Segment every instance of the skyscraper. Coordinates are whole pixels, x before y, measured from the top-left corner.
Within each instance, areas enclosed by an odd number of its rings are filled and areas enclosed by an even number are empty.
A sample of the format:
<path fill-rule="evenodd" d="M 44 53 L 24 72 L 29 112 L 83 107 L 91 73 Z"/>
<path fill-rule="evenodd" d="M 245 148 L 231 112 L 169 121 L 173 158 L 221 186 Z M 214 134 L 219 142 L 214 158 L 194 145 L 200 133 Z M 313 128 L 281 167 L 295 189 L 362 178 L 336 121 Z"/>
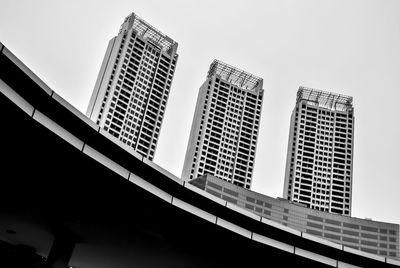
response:
<path fill-rule="evenodd" d="M 256 149 L 263 97 L 263 80 L 253 75 L 215 59 L 210 66 L 206 80 L 200 88 L 198 96 L 182 173 L 182 178 L 188 180 L 192 179 L 204 174 L 209 174 L 249 189 L 251 185 Z"/>
<path fill-rule="evenodd" d="M 291 117 L 290 129 L 284 187 L 284 198 L 304 204 L 311 208 L 351 216 L 353 148 L 354 132 L 354 111 L 351 97 L 308 88 L 300 87 L 297 93 L 296 104 Z"/>
<path fill-rule="evenodd" d="M 178 44 L 169 37 L 165 35 L 132 12 L 124 21 L 117 36 L 110 40 L 96 82 L 87 111 L 87 116 L 121 141 L 132 147 L 138 152 L 151 160 L 153 159 L 167 103 L 178 56 L 177 51 Z"/>

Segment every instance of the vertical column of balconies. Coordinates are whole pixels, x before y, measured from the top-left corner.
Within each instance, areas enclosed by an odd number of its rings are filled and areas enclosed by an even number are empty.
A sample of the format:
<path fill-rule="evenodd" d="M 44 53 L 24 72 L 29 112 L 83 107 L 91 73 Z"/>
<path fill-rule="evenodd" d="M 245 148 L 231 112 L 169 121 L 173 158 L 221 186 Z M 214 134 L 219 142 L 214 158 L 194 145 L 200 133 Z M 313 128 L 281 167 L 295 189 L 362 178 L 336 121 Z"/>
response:
<path fill-rule="evenodd" d="M 306 103 L 298 103 L 296 109 L 295 126 L 296 130 L 294 133 L 294 139 L 292 147 L 293 152 L 291 158 L 292 162 L 291 169 L 291 174 L 295 182 L 290 185 L 293 190 L 292 200 L 310 206 L 311 202 L 313 179 L 313 172 L 315 152 L 316 124 L 311 120 L 307 120 L 306 117 L 310 118 L 313 114 L 314 111 L 308 111 Z"/>
<path fill-rule="evenodd" d="M 244 100 L 243 110 L 242 111 L 239 141 L 237 148 L 235 171 L 234 183 L 240 184 L 239 185 L 249 189 L 251 185 L 251 181 L 254 164 L 259 123 L 261 110 L 262 96 L 262 92 L 252 92 L 243 90 Z"/>
<path fill-rule="evenodd" d="M 234 97 L 234 91 L 237 91 L 237 88 L 221 80 L 220 92 L 218 98 L 217 105 L 224 109 L 219 111 L 220 112 L 225 111 L 223 116 L 220 121 L 222 129 L 221 133 L 222 135 L 220 145 L 220 149 L 218 153 L 218 163 L 215 175 L 220 178 L 232 182 L 234 175 L 234 159 L 235 149 L 237 146 L 237 142 L 239 130 L 238 117 L 239 111 L 243 105 L 242 105 L 242 96 L 238 96 Z"/>
<path fill-rule="evenodd" d="M 334 113 L 324 108 L 318 108 L 317 110 L 318 114 L 315 121 L 317 129 L 316 144 L 316 155 L 314 163 L 313 199 L 311 208 L 329 212 L 331 180 L 331 174 L 332 170 L 331 166 L 332 152 L 332 147 L 333 127 L 332 122 Z"/>
<path fill-rule="evenodd" d="M 140 125 L 138 144 L 136 149 L 151 160 L 153 159 L 156 147 L 167 102 L 173 74 L 175 69 L 176 59 L 173 55 L 168 55 L 150 41 L 147 41 L 146 47 L 146 51 L 142 68 L 145 85 L 147 79 L 147 86 L 144 95 L 144 106 L 142 110 L 142 121 Z"/>
<path fill-rule="evenodd" d="M 126 115 L 124 118 L 122 130 L 119 139 L 135 149 L 137 140 L 141 118 L 140 110 L 142 109 L 143 105 L 143 80 L 137 78 L 142 75 L 141 64 L 145 48 L 145 42 L 136 36 L 133 31 L 123 62 L 120 77 L 122 78 L 121 82 L 116 87 L 116 89 L 121 89 L 123 105 L 120 109 L 125 109 Z"/>
<path fill-rule="evenodd" d="M 149 151 L 149 155 L 153 158 L 158 140 L 161 127 L 170 91 L 172 81 L 175 69 L 177 59 L 176 55 L 171 56 L 164 53 L 162 51 L 158 60 L 157 65 L 155 69 L 153 82 L 150 91 L 149 96 L 148 109 L 145 111 L 149 111 L 144 117 L 144 122 L 143 126 L 147 131 L 151 133 L 151 137 Z"/>
<path fill-rule="evenodd" d="M 302 156 L 298 154 L 297 146 L 300 141 L 298 141 L 299 133 L 299 128 L 300 114 L 299 116 L 300 109 L 299 105 L 296 104 L 295 108 L 292 113 L 290 125 L 290 131 L 289 136 L 287 157 L 286 170 L 285 178 L 284 191 L 283 195 L 289 200 L 293 200 L 298 202 L 299 195 L 299 191 L 298 187 L 299 183 L 299 179 L 294 177 L 296 174 L 295 169 L 295 165 L 300 164 Z M 302 136 L 304 136 L 304 130 L 302 130 Z"/>
<path fill-rule="evenodd" d="M 191 134 L 193 139 L 190 143 L 193 148 L 191 156 L 185 156 L 190 158 L 188 164 L 190 161 L 190 170 L 188 179 L 193 179 L 205 173 L 204 171 L 206 162 L 206 155 L 209 148 L 218 152 L 219 148 L 220 139 L 210 136 L 211 132 L 211 125 L 214 115 L 209 111 L 215 107 L 215 101 L 212 96 L 216 83 L 213 79 L 208 79 L 200 90 L 195 113 L 194 122 L 198 122 L 198 128 L 192 128 Z M 206 169 L 210 169 L 208 165 Z"/>
<path fill-rule="evenodd" d="M 351 186 L 352 166 L 353 126 L 353 121 L 352 112 L 347 113 L 343 112 L 336 112 L 335 121 L 335 127 L 333 155 L 332 168 L 332 189 L 331 212 L 339 213 L 346 215 L 350 215 Z"/>
<path fill-rule="evenodd" d="M 125 49 L 126 51 L 125 43 L 127 38 L 127 34 L 128 33 L 124 32 L 120 43 L 118 49 L 117 53 L 108 82 L 107 86 L 100 110 L 98 116 L 97 121 L 98 125 L 104 122 L 103 128 L 111 134 L 116 137 L 119 137 L 122 128 L 123 120 L 126 110 L 121 108 L 123 105 L 124 97 L 122 96 L 120 97 L 120 90 L 124 76 L 120 74 L 122 66 L 121 61 L 124 61 Z M 120 98 L 121 100 L 118 102 Z"/>
<path fill-rule="evenodd" d="M 205 173 L 216 175 L 217 170 L 218 156 L 220 152 L 224 146 L 223 139 L 224 135 L 223 130 L 223 124 L 226 111 L 226 96 L 227 94 L 223 92 L 224 90 L 221 91 L 221 81 L 219 78 L 215 78 L 214 82 L 213 89 L 210 96 L 210 111 L 206 127 L 206 134 L 208 134 L 210 138 L 209 146 L 203 144 L 204 152 L 205 152 L 204 157 L 204 172 L 197 175 L 207 174 Z"/>

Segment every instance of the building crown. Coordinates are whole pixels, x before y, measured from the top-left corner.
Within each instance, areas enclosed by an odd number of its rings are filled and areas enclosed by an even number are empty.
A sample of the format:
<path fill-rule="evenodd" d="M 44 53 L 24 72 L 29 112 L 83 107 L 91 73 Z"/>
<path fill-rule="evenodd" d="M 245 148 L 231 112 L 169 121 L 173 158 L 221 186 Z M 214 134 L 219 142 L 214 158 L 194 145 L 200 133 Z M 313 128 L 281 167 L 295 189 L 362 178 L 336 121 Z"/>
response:
<path fill-rule="evenodd" d="M 297 93 L 297 98 L 296 103 L 301 103 L 299 102 L 305 101 L 309 104 L 319 107 L 326 108 L 335 111 L 343 111 L 347 112 L 353 109 L 353 98 L 349 96 L 342 95 L 310 88 L 304 87 L 300 87 Z"/>
<path fill-rule="evenodd" d="M 142 36 L 142 38 L 151 40 L 153 44 L 169 54 L 172 55 L 176 53 L 178 45 L 174 40 L 161 32 L 144 20 L 138 16 L 133 12 L 125 18 L 124 22 L 121 26 L 119 32 L 120 33 L 125 30 L 133 29 L 138 35 Z"/>
<path fill-rule="evenodd" d="M 244 71 L 229 65 L 218 60 L 214 60 L 210 66 L 207 77 L 209 78 L 215 75 L 219 76 L 222 79 L 243 89 L 258 91 L 262 90 L 263 83 L 263 79 Z"/>

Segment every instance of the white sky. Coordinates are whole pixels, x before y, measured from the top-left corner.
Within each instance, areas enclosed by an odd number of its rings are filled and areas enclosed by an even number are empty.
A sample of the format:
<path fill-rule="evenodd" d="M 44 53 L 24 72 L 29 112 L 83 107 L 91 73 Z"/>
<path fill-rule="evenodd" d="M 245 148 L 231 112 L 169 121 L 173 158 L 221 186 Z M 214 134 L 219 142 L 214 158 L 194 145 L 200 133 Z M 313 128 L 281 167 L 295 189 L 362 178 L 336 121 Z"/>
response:
<path fill-rule="evenodd" d="M 282 197 L 290 118 L 299 86 L 305 86 L 346 95 L 353 96 L 355 111 L 355 138 L 352 216 L 396 223 L 400 223 L 400 177 L 398 169 L 400 165 L 400 92 L 400 1 L 392 0 L 334 0 L 218 1 L 204 0 L 200 1 L 180 0 L 159 1 L 151 0 L 108 1 L 0 0 L 0 41 L 6 46 L 56 92 L 84 113 L 88 104 L 101 63 L 109 40 L 116 35 L 125 17 L 133 12 L 179 43 L 178 51 L 179 57 L 155 158 L 156 163 L 180 177 L 199 87 L 204 82 L 209 66 L 214 58 L 220 60 L 264 79 L 265 90 L 252 190 L 274 197 Z"/>

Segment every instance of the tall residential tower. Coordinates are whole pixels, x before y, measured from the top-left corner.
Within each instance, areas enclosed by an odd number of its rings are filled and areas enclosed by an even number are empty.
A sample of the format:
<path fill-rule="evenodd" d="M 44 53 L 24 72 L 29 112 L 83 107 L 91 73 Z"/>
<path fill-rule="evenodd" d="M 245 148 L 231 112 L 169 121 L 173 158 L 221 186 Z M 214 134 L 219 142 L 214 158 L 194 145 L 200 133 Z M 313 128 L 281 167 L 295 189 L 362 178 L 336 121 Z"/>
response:
<path fill-rule="evenodd" d="M 291 118 L 285 177 L 283 198 L 304 204 L 311 208 L 351 216 L 353 150 L 354 130 L 354 112 L 351 97 L 308 88 L 300 87 L 297 93 L 297 100 Z"/>
<path fill-rule="evenodd" d="M 178 56 L 177 51 L 178 44 L 169 37 L 165 35 L 132 12 L 125 20 L 121 26 L 118 35 L 110 40 L 90 101 L 87 111 L 87 116 L 111 134 L 137 151 L 144 156 L 152 160 L 154 156 L 164 115 Z"/>
<path fill-rule="evenodd" d="M 263 96 L 263 80 L 253 75 L 217 60 L 214 60 L 210 66 L 206 80 L 200 88 L 198 96 L 182 173 L 182 178 L 186 180 L 194 179 L 203 174 L 210 174 L 235 184 L 249 189 L 251 185 L 260 120 Z"/>

